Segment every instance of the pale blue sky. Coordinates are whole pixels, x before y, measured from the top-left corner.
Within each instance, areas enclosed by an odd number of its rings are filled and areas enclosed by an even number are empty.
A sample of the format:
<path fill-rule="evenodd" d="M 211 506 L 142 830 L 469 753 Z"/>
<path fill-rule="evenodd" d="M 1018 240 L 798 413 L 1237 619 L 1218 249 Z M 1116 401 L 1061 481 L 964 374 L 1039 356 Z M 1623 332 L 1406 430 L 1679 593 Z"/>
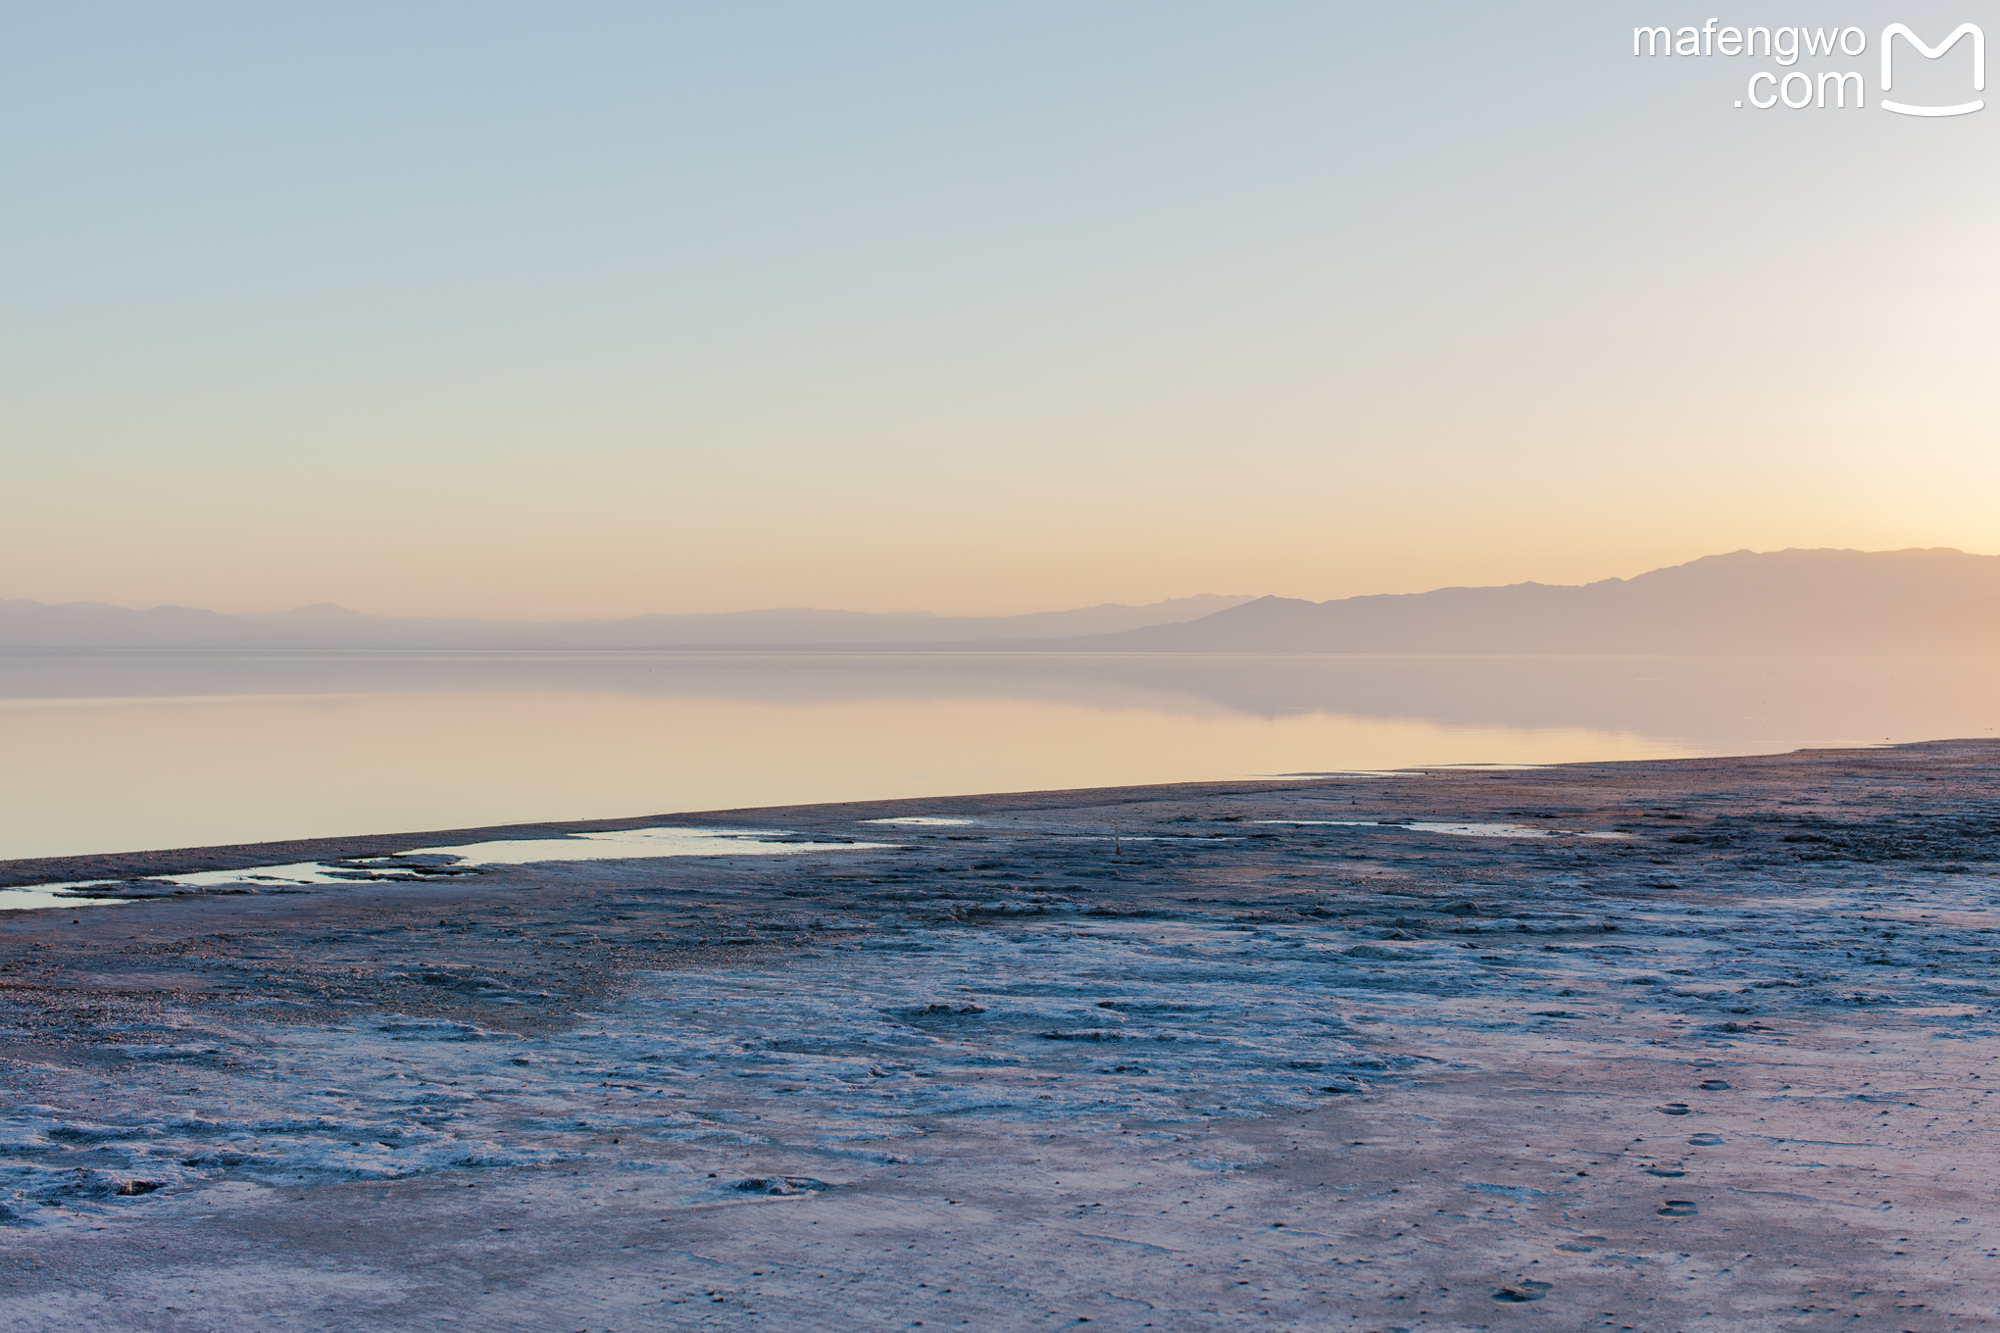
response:
<path fill-rule="evenodd" d="M 383 612 L 559 616 L 792 605 L 997 612 L 1225 590 L 1321 597 L 1457 583 L 1602 578 L 1734 547 L 1951 545 L 2000 551 L 1994 361 L 1996 109 L 1946 122 L 1864 112 L 1735 110 L 1739 82 L 1768 61 L 1632 59 L 1633 24 L 1703 22 L 1647 4 L 1148 4 L 0 4 L 0 460 L 7 476 L 0 595 L 264 609 L 328 599 Z M 1899 20 L 1939 38 L 1974 7 L 1868 3 L 1842 8 L 1867 33 L 1871 101 L 1878 30 Z M 1721 15 L 1726 24 L 1800 22 L 1799 13 L 1762 3 Z"/>

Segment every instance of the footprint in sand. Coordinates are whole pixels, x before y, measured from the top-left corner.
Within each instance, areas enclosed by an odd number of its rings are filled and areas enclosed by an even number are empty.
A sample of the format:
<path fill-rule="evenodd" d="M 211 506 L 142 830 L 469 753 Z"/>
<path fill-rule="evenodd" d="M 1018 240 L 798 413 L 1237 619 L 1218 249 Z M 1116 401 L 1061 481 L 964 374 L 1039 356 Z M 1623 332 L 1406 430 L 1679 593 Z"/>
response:
<path fill-rule="evenodd" d="M 1732 1087 L 1728 1082 L 1720 1079 L 1712 1079 L 1702 1082 L 1699 1086 L 1700 1090 L 1710 1092 L 1728 1090 Z"/>
<path fill-rule="evenodd" d="M 1721 1136 L 1713 1134 L 1700 1134 L 1690 1138 L 1689 1145 L 1701 1147 L 1722 1145 L 1725 1141 Z"/>
<path fill-rule="evenodd" d="M 1684 1103 L 1671 1103 L 1655 1108 L 1661 1113 L 1671 1115 L 1685 1115 L 1690 1114 L 1690 1107 Z"/>

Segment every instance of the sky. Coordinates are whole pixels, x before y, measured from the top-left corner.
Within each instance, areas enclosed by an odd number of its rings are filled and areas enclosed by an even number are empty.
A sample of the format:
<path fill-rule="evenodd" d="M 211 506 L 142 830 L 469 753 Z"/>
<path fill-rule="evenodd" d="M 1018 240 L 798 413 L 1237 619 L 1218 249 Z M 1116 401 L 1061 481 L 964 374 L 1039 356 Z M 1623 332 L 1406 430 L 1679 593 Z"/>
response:
<path fill-rule="evenodd" d="M 935 3 L 102 3 L 0 2 L 0 596 L 259 611 L 330 600 L 374 613 L 562 618 L 783 606 L 995 614 L 1216 592 L 1324 598 L 1459 584 L 1590 581 L 1740 548 L 1945 546 L 2000 552 L 2000 409 L 1996 409 L 2000 105 L 1951 119 L 1896 116 L 1877 107 L 1880 30 L 1903 21 L 1929 40 L 2000 14 L 1971 0 L 1683 9 L 1648 3 Z M 1858 56 L 1635 58 L 1634 25 L 1703 25 L 1714 11 L 1723 25 L 1856 24 L 1867 40 Z M 1867 107 L 1739 108 L 1751 73 L 1862 71 Z M 1964 100 L 1966 42 L 1938 60 L 1899 63 L 1895 96 Z"/>

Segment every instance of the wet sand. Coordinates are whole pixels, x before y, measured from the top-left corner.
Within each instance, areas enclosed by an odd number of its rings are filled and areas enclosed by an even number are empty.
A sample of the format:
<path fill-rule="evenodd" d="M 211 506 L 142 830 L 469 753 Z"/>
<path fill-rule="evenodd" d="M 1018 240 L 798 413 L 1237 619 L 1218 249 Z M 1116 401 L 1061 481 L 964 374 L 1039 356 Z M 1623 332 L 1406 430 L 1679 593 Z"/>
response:
<path fill-rule="evenodd" d="M 1969 741 L 1773 757 L 1375 775 L 844 805 L 0 865 L 0 887 L 111 876 L 151 898 L 120 907 L 0 913 L 0 1294 L 7 1328 L 899 1328 L 1692 1329 L 1974 1329 L 2000 1326 L 2000 1199 L 1989 1085 L 2000 1086 L 1995 957 L 2000 918 L 2000 744 Z M 659 823 L 895 843 L 887 848 L 512 866 L 394 881 L 175 893 L 144 877 Z"/>

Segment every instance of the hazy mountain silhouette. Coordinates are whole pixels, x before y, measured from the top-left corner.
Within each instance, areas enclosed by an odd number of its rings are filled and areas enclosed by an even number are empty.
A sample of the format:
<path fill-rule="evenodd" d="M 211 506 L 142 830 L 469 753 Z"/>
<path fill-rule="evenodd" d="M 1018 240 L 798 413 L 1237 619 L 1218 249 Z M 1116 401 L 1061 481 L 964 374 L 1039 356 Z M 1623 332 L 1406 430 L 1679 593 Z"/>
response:
<path fill-rule="evenodd" d="M 1295 599 L 1198 596 L 1137 607 L 1116 605 L 1007 617 L 956 617 L 794 609 L 566 622 L 432 619 L 372 616 L 329 605 L 238 617 L 172 606 L 137 612 L 93 603 L 0 602 L 0 647 L 664 648 L 846 646 L 1132 652 L 1840 655 L 2000 654 L 2000 558 L 1938 548 L 1883 552 L 1808 550 L 1718 555 L 1636 576 L 1576 586 L 1526 584 L 1359 597 L 1318 603 Z"/>
<path fill-rule="evenodd" d="M 51 605 L 27 600 L 0 600 L 0 647 L 159 647 L 163 648 L 272 646 L 284 643 L 283 634 L 236 617 L 203 610 L 173 606 L 134 610 L 97 603 L 82 602 Z"/>
<path fill-rule="evenodd" d="M 1821 549 L 1718 555 L 1624 579 L 1611 579 L 1580 586 L 1525 584 L 1349 598 L 1321 603 L 1272 597 L 1255 600 L 1184 625 L 1149 627 L 1114 635 L 1067 639 L 1045 647 L 1105 651 L 1571 654 L 2000 654 L 2000 558 L 1937 548 L 1882 552 Z"/>
<path fill-rule="evenodd" d="M 920 645 L 1099 634 L 1201 617 L 1251 599 L 1212 593 L 1135 607 L 1120 604 L 1004 617 L 961 617 L 791 609 L 688 615 L 651 615 L 609 620 L 542 622 L 373 616 L 326 603 L 288 611 L 234 616 L 173 606 L 137 611 L 94 603 L 45 604 L 31 601 L 0 601 L 0 647 L 248 647 L 433 648 L 633 648 L 882 644 Z"/>

